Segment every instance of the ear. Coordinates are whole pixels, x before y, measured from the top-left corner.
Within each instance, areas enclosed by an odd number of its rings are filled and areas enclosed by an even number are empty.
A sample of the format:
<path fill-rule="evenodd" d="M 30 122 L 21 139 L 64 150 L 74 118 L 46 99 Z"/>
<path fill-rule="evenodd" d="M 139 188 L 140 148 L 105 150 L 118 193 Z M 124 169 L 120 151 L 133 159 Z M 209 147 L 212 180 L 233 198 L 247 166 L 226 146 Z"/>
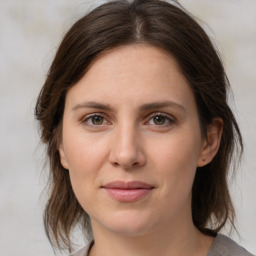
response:
<path fill-rule="evenodd" d="M 58 149 L 60 157 L 60 161 L 63 167 L 63 168 L 68 169 L 69 169 L 68 163 L 66 157 L 63 147 L 63 146 L 64 145 L 60 144 Z"/>
<path fill-rule="evenodd" d="M 218 151 L 221 139 L 223 128 L 223 120 L 220 118 L 214 118 L 211 123 L 207 128 L 207 138 L 204 138 L 202 145 L 201 151 L 199 156 L 197 166 L 200 167 L 204 166 L 211 162 L 213 158 L 214 158 Z"/>

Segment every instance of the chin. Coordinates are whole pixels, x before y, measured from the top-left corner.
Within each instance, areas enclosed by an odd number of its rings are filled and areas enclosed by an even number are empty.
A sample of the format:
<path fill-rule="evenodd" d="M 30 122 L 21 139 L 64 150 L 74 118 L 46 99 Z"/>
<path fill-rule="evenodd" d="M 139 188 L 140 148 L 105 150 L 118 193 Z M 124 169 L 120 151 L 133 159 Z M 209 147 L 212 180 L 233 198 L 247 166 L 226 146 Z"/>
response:
<path fill-rule="evenodd" d="M 119 235 L 129 237 L 135 237 L 142 236 L 147 234 L 149 230 L 149 228 L 144 225 L 131 225 L 119 224 L 121 225 L 110 226 L 109 231 L 110 231 Z"/>
<path fill-rule="evenodd" d="M 146 234 L 152 229 L 154 225 L 154 221 L 150 220 L 149 216 L 144 216 L 141 214 L 136 213 L 136 212 L 129 211 L 127 212 L 119 212 L 114 214 L 109 220 L 105 222 L 105 224 L 102 223 L 108 230 L 114 233 L 116 233 L 120 235 L 132 237 L 141 236 Z"/>

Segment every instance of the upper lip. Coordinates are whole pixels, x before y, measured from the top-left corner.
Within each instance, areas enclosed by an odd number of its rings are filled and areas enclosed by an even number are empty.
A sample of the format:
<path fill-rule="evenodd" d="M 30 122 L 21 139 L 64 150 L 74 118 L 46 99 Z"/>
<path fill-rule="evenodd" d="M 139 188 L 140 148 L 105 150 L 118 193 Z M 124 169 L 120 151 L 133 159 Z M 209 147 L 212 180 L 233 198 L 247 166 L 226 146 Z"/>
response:
<path fill-rule="evenodd" d="M 110 182 L 102 186 L 103 188 L 114 189 L 133 189 L 151 189 L 155 187 L 151 185 L 144 182 L 138 181 L 128 181 L 130 182 L 123 181 L 119 180 L 121 181 L 116 181 Z"/>

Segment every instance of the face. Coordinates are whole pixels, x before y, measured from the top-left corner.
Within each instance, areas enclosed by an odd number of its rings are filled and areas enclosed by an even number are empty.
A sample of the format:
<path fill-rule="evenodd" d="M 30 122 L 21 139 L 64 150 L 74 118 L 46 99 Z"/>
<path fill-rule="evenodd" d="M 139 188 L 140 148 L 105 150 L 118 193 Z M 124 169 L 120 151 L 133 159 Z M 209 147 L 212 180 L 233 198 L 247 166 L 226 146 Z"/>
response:
<path fill-rule="evenodd" d="M 81 80 L 67 92 L 63 120 L 63 128 L 62 141 L 59 150 L 63 167 L 68 169 L 73 189 L 78 200 L 83 208 L 90 216 L 93 229 L 104 229 L 112 232 L 134 236 L 151 232 L 160 227 L 174 226 L 178 224 L 191 222 L 191 190 L 197 166 L 201 165 L 206 150 L 206 146 L 201 134 L 198 114 L 194 97 L 189 85 L 180 71 L 174 58 L 157 48 L 143 45 L 134 45 L 117 48 L 98 58 Z"/>

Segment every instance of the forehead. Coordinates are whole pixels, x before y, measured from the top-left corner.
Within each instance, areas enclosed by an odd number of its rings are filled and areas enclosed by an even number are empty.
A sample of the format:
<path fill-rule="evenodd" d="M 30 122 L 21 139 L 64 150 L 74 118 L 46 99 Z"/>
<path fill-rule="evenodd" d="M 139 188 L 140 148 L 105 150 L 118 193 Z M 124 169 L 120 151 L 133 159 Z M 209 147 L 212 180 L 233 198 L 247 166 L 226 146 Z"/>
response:
<path fill-rule="evenodd" d="M 114 104 L 124 104 L 141 103 L 147 101 L 167 101 L 169 100 L 178 101 L 178 103 L 193 101 L 193 94 L 187 81 L 181 72 L 175 59 L 164 51 L 155 47 L 147 45 L 131 45 L 116 48 L 98 57 L 92 64 L 89 69 L 79 82 L 70 89 L 67 95 L 67 104 L 71 101 L 93 101 L 97 100 L 104 101 L 109 101 Z"/>
<path fill-rule="evenodd" d="M 134 79 L 138 79 L 143 77 L 145 79 L 151 75 L 145 76 L 144 75 L 143 71 L 149 70 L 155 72 L 159 74 L 156 78 L 160 79 L 160 75 L 163 75 L 167 69 L 169 73 L 181 73 L 177 62 L 175 58 L 170 54 L 160 48 L 145 44 L 135 44 L 131 45 L 122 46 L 118 47 L 105 52 L 94 60 L 90 66 L 90 68 L 87 73 L 86 78 L 87 80 L 91 76 L 93 76 L 100 71 L 102 76 L 100 77 L 109 75 L 113 77 L 113 73 L 115 76 L 115 78 L 119 78 L 125 75 L 133 74 Z"/>

